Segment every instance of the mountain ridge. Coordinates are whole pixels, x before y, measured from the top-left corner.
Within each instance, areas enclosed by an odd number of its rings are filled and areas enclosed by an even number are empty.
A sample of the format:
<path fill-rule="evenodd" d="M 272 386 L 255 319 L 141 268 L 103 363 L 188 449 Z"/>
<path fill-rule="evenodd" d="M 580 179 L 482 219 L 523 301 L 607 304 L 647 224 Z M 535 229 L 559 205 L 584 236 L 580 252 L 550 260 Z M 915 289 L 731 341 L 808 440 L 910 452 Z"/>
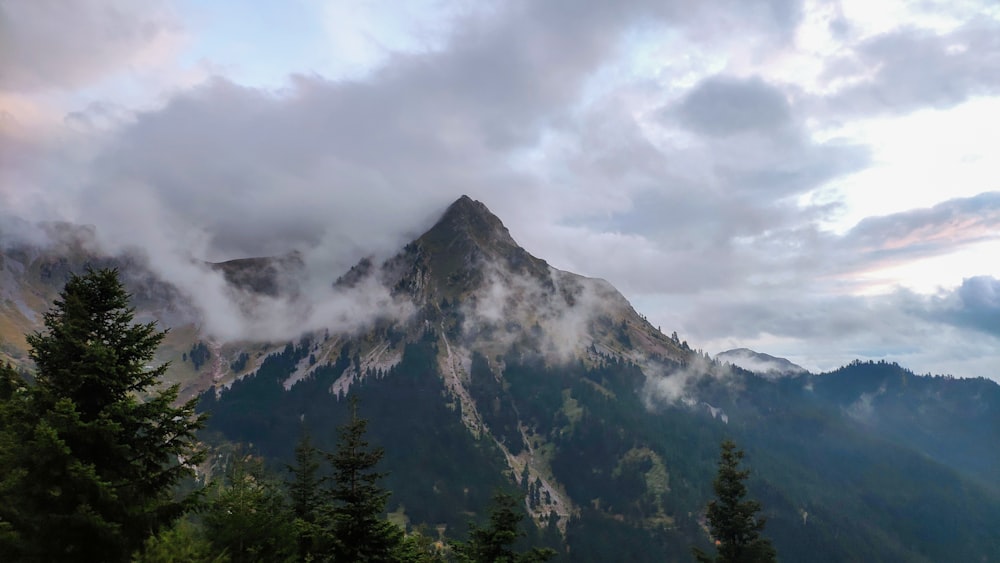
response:
<path fill-rule="evenodd" d="M 208 336 L 195 322 L 174 327 L 159 359 L 173 359 L 170 375 L 212 415 L 206 439 L 250 442 L 277 465 L 288 458 L 296 433 L 308 425 L 319 441 L 347 415 L 345 394 L 362 396 L 362 415 L 371 419 L 372 441 L 386 447 L 393 511 L 410 520 L 460 535 L 469 514 L 481 514 L 494 487 L 514 487 L 524 497 L 523 508 L 566 560 L 685 560 L 691 544 L 709 546 L 700 515 L 711 493 L 719 440 L 732 436 L 746 449 L 752 469 L 751 492 L 762 500 L 779 553 L 792 560 L 939 560 L 947 553 L 966 560 L 988 559 L 1000 546 L 989 524 L 1000 517 L 1000 493 L 988 485 L 996 480 L 1000 459 L 988 451 L 1000 426 L 1000 385 L 924 377 L 884 364 L 851 364 L 832 374 L 768 378 L 711 359 L 651 326 L 610 283 L 558 270 L 520 247 L 500 220 L 481 203 L 462 196 L 430 228 L 383 262 L 367 257 L 324 285 L 331 296 L 349 300 L 370 294 L 379 297 L 362 303 L 406 303 L 407 307 L 369 315 L 364 323 L 306 327 L 292 339 L 222 341 Z M 278 257 L 227 261 L 212 274 L 244 281 L 226 287 L 254 314 L 278 306 L 298 307 L 303 297 L 279 277 L 297 272 L 294 262 L 283 271 Z M 0 265 L 11 280 L 28 271 L 31 283 L 2 288 L 18 295 L 37 290 L 37 304 L 57 291 L 58 277 L 85 263 L 125 265 L 124 273 L 142 281 L 143 263 L 109 262 L 94 256 L 31 258 L 0 250 Z M 164 310 L 170 294 L 146 289 L 140 297 Z M 868 514 L 862 526 L 854 516 Z M 914 518 L 928 511 L 936 518 Z"/>
<path fill-rule="evenodd" d="M 716 361 L 726 362 L 768 377 L 794 376 L 809 373 L 809 371 L 785 358 L 778 357 L 746 348 L 735 348 L 718 353 L 715 357 Z"/>

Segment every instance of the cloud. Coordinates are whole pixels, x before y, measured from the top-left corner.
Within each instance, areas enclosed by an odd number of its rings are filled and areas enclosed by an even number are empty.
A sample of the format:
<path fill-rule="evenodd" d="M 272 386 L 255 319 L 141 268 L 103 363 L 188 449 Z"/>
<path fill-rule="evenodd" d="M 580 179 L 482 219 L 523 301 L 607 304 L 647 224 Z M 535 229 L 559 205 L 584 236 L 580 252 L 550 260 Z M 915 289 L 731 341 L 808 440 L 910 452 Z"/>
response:
<path fill-rule="evenodd" d="M 925 318 L 942 322 L 961 328 L 974 330 L 1000 339 L 1000 280 L 991 276 L 977 276 L 964 279 L 960 286 L 949 292 L 931 298 L 919 308 L 915 308 L 914 312 Z"/>
<path fill-rule="evenodd" d="M 891 311 L 888 304 L 836 297 L 858 288 L 865 273 L 972 244 L 996 233 L 995 194 L 864 221 L 843 235 L 820 228 L 838 210 L 837 181 L 872 164 L 872 152 L 860 141 L 817 136 L 817 131 L 844 120 L 951 105 L 996 91 L 997 22 L 971 19 L 949 31 L 929 31 L 905 23 L 895 31 L 861 38 L 851 21 L 836 20 L 835 63 L 827 65 L 816 94 L 794 73 L 773 70 L 798 66 L 811 38 L 803 33 L 804 3 L 794 0 L 696 2 L 637 0 L 626 2 L 508 2 L 449 14 L 426 46 L 410 34 L 395 42 L 365 37 L 363 49 L 382 44 L 377 64 L 355 80 L 333 80 L 312 73 L 293 75 L 276 91 L 249 86 L 224 75 L 139 105 L 89 98 L 55 120 L 61 130 L 40 142 L 0 121 L 0 181 L 0 203 L 8 213 L 31 219 L 62 218 L 95 225 L 107 248 L 144 247 L 153 266 L 197 296 L 209 312 L 218 301 L 218 333 L 238 333 L 243 297 L 222 295 L 217 275 L 192 267 L 200 261 L 303 251 L 311 303 L 325 302 L 330 282 L 365 255 L 388 256 L 429 225 L 462 192 L 487 203 L 530 251 L 565 269 L 608 279 L 631 296 L 658 295 L 673 300 L 669 315 L 709 343 L 729 329 L 736 338 L 773 334 L 836 338 L 850 350 L 903 349 L 905 339 L 875 334 L 878 328 L 926 342 L 939 320 Z M 160 57 L 181 39 L 183 23 L 167 4 L 87 0 L 48 16 L 49 1 L 4 4 L 0 35 L 0 90 L 34 93 L 86 87 Z M 631 59 L 650 35 L 670 46 L 656 57 Z M 365 31 L 380 29 L 381 22 L 360 22 Z M 373 295 L 359 300 L 374 305 L 384 296 Z M 18 127 L 29 122 L 17 111 Z"/>
<path fill-rule="evenodd" d="M 681 122 L 695 131 L 710 136 L 722 136 L 745 131 L 772 131 L 788 124 L 791 118 L 788 101 L 779 89 L 771 87 L 759 78 L 741 79 L 723 76 L 713 76 L 696 85 L 682 100 L 677 109 Z"/>
<path fill-rule="evenodd" d="M 1000 230 L 997 193 L 991 192 L 968 198 L 955 198 L 932 207 L 866 219 L 841 236 L 809 226 L 771 232 L 748 243 L 732 256 L 722 256 L 719 261 L 736 276 L 725 283 L 679 286 L 674 279 L 663 284 L 679 292 L 673 297 L 639 299 L 649 317 L 675 319 L 675 326 L 692 342 L 714 352 L 741 346 L 787 357 L 813 370 L 829 370 L 857 358 L 895 360 L 916 370 L 964 376 L 996 377 L 997 353 L 1000 283 L 992 276 L 967 278 L 959 288 L 928 296 L 901 289 L 874 295 L 856 294 L 869 288 L 868 274 L 911 261 L 939 256 L 995 238 Z M 682 278 L 700 273 L 678 268 L 672 276 Z"/>
<path fill-rule="evenodd" d="M 82 0 L 71 2 L 55 0 L 32 0 L 24 2 L 2 2 L 0 8 L 0 90 L 24 92 L 52 89 L 66 89 L 83 86 L 116 69 L 162 58 L 179 39 L 180 24 L 167 2 L 159 0 L 138 3 L 127 0 Z"/>
<path fill-rule="evenodd" d="M 718 363 L 699 355 L 695 355 L 692 360 L 680 368 L 669 370 L 653 362 L 643 363 L 642 368 L 647 377 L 643 389 L 643 396 L 648 409 L 660 404 L 683 404 L 689 407 L 700 405 L 708 407 L 714 419 L 718 410 L 706 403 L 699 403 L 697 389 L 698 383 L 708 378 L 729 386 L 737 386 L 741 383 L 735 378 L 731 368 L 727 365 Z M 728 417 L 723 413 L 723 421 L 728 422 Z"/>
<path fill-rule="evenodd" d="M 486 264 L 484 284 L 462 304 L 463 335 L 477 347 L 487 346 L 503 353 L 518 339 L 529 333 L 533 340 L 530 344 L 551 364 L 563 363 L 579 358 L 592 343 L 593 325 L 599 318 L 618 319 L 630 306 L 615 289 L 605 281 L 587 278 L 550 268 L 548 278 L 539 279 L 511 272 L 497 264 Z"/>
<path fill-rule="evenodd" d="M 960 247 L 1000 237 L 1000 192 L 987 192 L 973 197 L 948 200 L 929 208 L 918 209 L 885 216 L 866 218 L 848 232 L 840 243 L 846 257 L 853 255 L 853 262 L 863 267 L 883 266 L 907 260 L 932 256 L 954 251 Z"/>
<path fill-rule="evenodd" d="M 989 17 L 978 17 L 947 33 L 936 33 L 926 29 L 907 27 L 869 38 L 828 65 L 824 78 L 831 84 L 845 84 L 826 101 L 830 110 L 839 115 L 905 114 L 921 108 L 949 108 L 977 95 L 994 95 L 1000 92 L 1000 21 Z"/>
<path fill-rule="evenodd" d="M 463 192 L 484 200 L 514 224 L 527 223 L 520 210 L 540 195 L 542 179 L 511 164 L 512 155 L 535 149 L 547 133 L 560 127 L 589 77 L 614 54 L 629 27 L 649 16 L 669 25 L 705 16 L 667 4 L 640 1 L 616 5 L 539 3 L 511 4 L 488 14 L 460 18 L 441 50 L 395 54 L 363 81 L 330 81 L 318 76 L 294 76 L 286 88 L 274 91 L 245 87 L 220 77 L 170 97 L 163 107 L 115 118 L 122 126 L 103 143 L 94 162 L 62 162 L 65 175 L 19 193 L 20 208 L 67 208 L 70 220 L 96 224 L 106 243 L 128 242 L 152 249 L 213 260 L 305 250 L 324 257 L 333 276 L 367 253 L 389 253 L 428 225 L 437 211 Z M 777 1 L 762 8 L 732 8 L 768 28 L 794 20 L 792 4 Z M 120 9 L 130 31 L 134 18 L 150 18 L 148 36 L 155 38 L 169 28 L 158 10 L 150 14 Z M 73 115 L 72 121 L 85 124 L 103 118 L 102 105 Z M 121 60 L 109 55 L 94 55 L 106 64 Z M 37 21 L 39 14 L 23 14 L 20 19 Z"/>
<path fill-rule="evenodd" d="M 661 291 L 686 293 L 745 284 L 745 280 L 776 269 L 797 267 L 794 260 L 809 240 L 801 240 L 804 233 L 825 244 L 825 238 L 811 227 L 835 209 L 829 203 L 804 204 L 800 198 L 834 180 L 866 167 L 870 157 L 866 147 L 833 140 L 822 142 L 813 139 L 804 126 L 805 116 L 787 102 L 780 88 L 758 80 L 715 75 L 694 86 L 686 96 L 651 111 L 651 120 L 622 110 L 626 93 L 611 94 L 581 114 L 568 142 L 546 147 L 546 164 L 561 173 L 545 183 L 558 185 L 570 178 L 573 182 L 573 200 L 595 208 L 587 218 L 556 226 L 544 220 L 525 221 L 537 254 L 557 260 L 559 267 L 609 279 L 628 293 Z M 763 113 L 767 119 L 738 117 L 730 130 L 712 129 L 713 134 L 676 139 L 676 132 L 687 120 L 727 113 L 711 104 L 733 105 L 747 91 L 777 109 L 769 115 L 750 108 L 746 115 Z M 541 207 L 562 209 L 569 195 L 550 188 L 558 195 Z M 685 117 L 692 106 L 698 108 L 694 118 Z M 592 194 L 603 194 L 603 199 L 586 200 Z"/>

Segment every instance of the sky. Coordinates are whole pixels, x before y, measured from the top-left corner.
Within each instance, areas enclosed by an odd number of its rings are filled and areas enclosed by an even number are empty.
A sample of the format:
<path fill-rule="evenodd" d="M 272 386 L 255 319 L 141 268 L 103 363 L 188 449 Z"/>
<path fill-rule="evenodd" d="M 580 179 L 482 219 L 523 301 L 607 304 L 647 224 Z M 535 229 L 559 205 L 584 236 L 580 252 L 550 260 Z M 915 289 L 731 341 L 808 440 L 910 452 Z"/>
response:
<path fill-rule="evenodd" d="M 368 254 L 388 255 L 429 226 L 448 204 L 464 193 L 487 204 L 524 248 L 556 267 L 610 281 L 655 325 L 710 353 L 743 346 L 788 358 L 811 370 L 829 370 L 857 358 L 895 361 L 917 372 L 1000 378 L 1000 22 L 1000 3 L 985 1 L 622 0 L 480 1 L 296 0 L 266 1 L 0 0 L 0 218 L 93 224 L 106 246 L 141 245 L 165 269 L 193 256 L 208 261 L 300 251 L 335 272 Z"/>

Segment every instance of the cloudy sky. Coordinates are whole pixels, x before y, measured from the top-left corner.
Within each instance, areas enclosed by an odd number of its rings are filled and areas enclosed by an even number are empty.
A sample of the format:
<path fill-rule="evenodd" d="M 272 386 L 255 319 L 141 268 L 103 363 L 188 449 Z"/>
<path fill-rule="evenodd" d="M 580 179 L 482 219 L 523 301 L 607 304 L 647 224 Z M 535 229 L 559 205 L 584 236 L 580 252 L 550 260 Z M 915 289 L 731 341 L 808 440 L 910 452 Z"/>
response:
<path fill-rule="evenodd" d="M 712 354 L 741 345 L 789 358 L 811 369 L 830 369 L 856 358 L 886 358 L 923 372 L 1000 378 L 1000 5 L 994 1 L 598 0 L 508 1 L 398 0 L 175 0 L 0 0 L 0 204 L 6 221 L 60 219 L 95 225 L 106 242 L 144 245 L 163 264 L 190 254 L 212 260 L 304 250 L 336 270 L 368 253 L 389 253 L 428 226 L 461 193 L 482 201 L 502 218 L 520 244 L 555 267 L 610 280 L 654 323 Z"/>

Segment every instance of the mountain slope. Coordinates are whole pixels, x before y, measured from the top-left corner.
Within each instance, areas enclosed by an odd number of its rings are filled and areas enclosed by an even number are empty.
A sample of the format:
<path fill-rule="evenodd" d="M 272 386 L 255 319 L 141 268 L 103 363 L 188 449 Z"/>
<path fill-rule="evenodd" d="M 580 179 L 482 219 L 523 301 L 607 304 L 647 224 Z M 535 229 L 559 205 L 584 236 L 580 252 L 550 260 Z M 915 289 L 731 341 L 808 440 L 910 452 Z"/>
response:
<path fill-rule="evenodd" d="M 220 341 L 207 337 L 183 294 L 154 275 L 140 257 L 101 257 L 82 235 L 45 249 L 24 245 L 0 245 L 3 334 L 38 328 L 42 313 L 69 273 L 89 264 L 119 266 L 144 318 L 158 318 L 173 329 L 160 358 L 173 360 L 169 378 L 184 383 L 187 395 L 200 394 L 200 408 L 212 414 L 206 440 L 247 442 L 281 468 L 303 428 L 308 428 L 321 448 L 333 449 L 333 428 L 347 418 L 345 393 L 360 394 L 362 415 L 370 418 L 370 441 L 385 447 L 391 510 L 414 525 L 425 524 L 461 538 L 467 519 L 481 516 L 495 487 L 518 489 L 542 539 L 573 561 L 688 561 L 690 545 L 709 546 L 702 509 L 711 497 L 719 442 L 729 436 L 748 452 L 750 494 L 763 501 L 771 535 L 782 559 L 820 561 L 992 561 L 1000 549 L 994 523 L 1000 518 L 1000 460 L 996 451 L 1000 389 L 993 381 L 919 377 L 895 365 L 856 363 L 828 374 L 770 378 L 710 359 L 654 328 L 607 282 L 560 271 L 519 247 L 501 221 L 479 202 L 463 197 L 450 206 L 435 225 L 387 260 L 364 259 L 328 285 L 338 299 L 371 292 L 391 296 L 393 311 L 376 311 L 350 330 L 319 328 L 287 340 Z M 254 317 L 256 303 L 304 309 L 298 293 L 304 258 L 244 258 L 215 265 Z M 8 339 L 5 348 L 24 357 L 24 349 Z M 346 326 L 339 317 L 329 319 L 329 327 Z"/>
<path fill-rule="evenodd" d="M 719 441 L 729 435 L 746 448 L 754 472 L 750 492 L 763 500 L 778 551 L 787 560 L 935 561 L 950 557 L 978 561 L 1000 551 L 991 522 L 1000 515 L 1000 498 L 952 456 L 927 457 L 915 442 L 899 441 L 890 424 L 875 428 L 852 415 L 851 406 L 863 392 L 848 376 L 839 395 L 825 386 L 839 375 L 770 379 L 707 360 L 650 327 L 608 283 L 556 270 L 518 247 L 500 221 L 480 204 L 463 197 L 449 208 L 438 223 L 384 264 L 364 260 L 337 282 L 346 286 L 376 280 L 413 302 L 415 315 L 404 321 L 386 319 L 365 333 L 310 337 L 267 358 L 259 371 L 218 394 L 205 394 L 202 408 L 213 413 L 212 427 L 228 438 L 254 442 L 266 454 L 285 459 L 302 424 L 319 436 L 346 413 L 340 397 L 349 390 L 362 396 L 362 413 L 371 417 L 374 439 L 387 447 L 391 505 L 416 523 L 442 527 L 450 535 L 461 535 L 466 514 L 479 512 L 490 487 L 506 483 L 523 491 L 526 509 L 553 542 L 564 543 L 569 561 L 687 560 L 691 544 L 708 544 L 700 514 L 710 495 Z M 976 433 L 962 447 L 973 453 L 990 436 Z M 957 403 L 973 400 L 964 389 L 956 393 Z"/>

